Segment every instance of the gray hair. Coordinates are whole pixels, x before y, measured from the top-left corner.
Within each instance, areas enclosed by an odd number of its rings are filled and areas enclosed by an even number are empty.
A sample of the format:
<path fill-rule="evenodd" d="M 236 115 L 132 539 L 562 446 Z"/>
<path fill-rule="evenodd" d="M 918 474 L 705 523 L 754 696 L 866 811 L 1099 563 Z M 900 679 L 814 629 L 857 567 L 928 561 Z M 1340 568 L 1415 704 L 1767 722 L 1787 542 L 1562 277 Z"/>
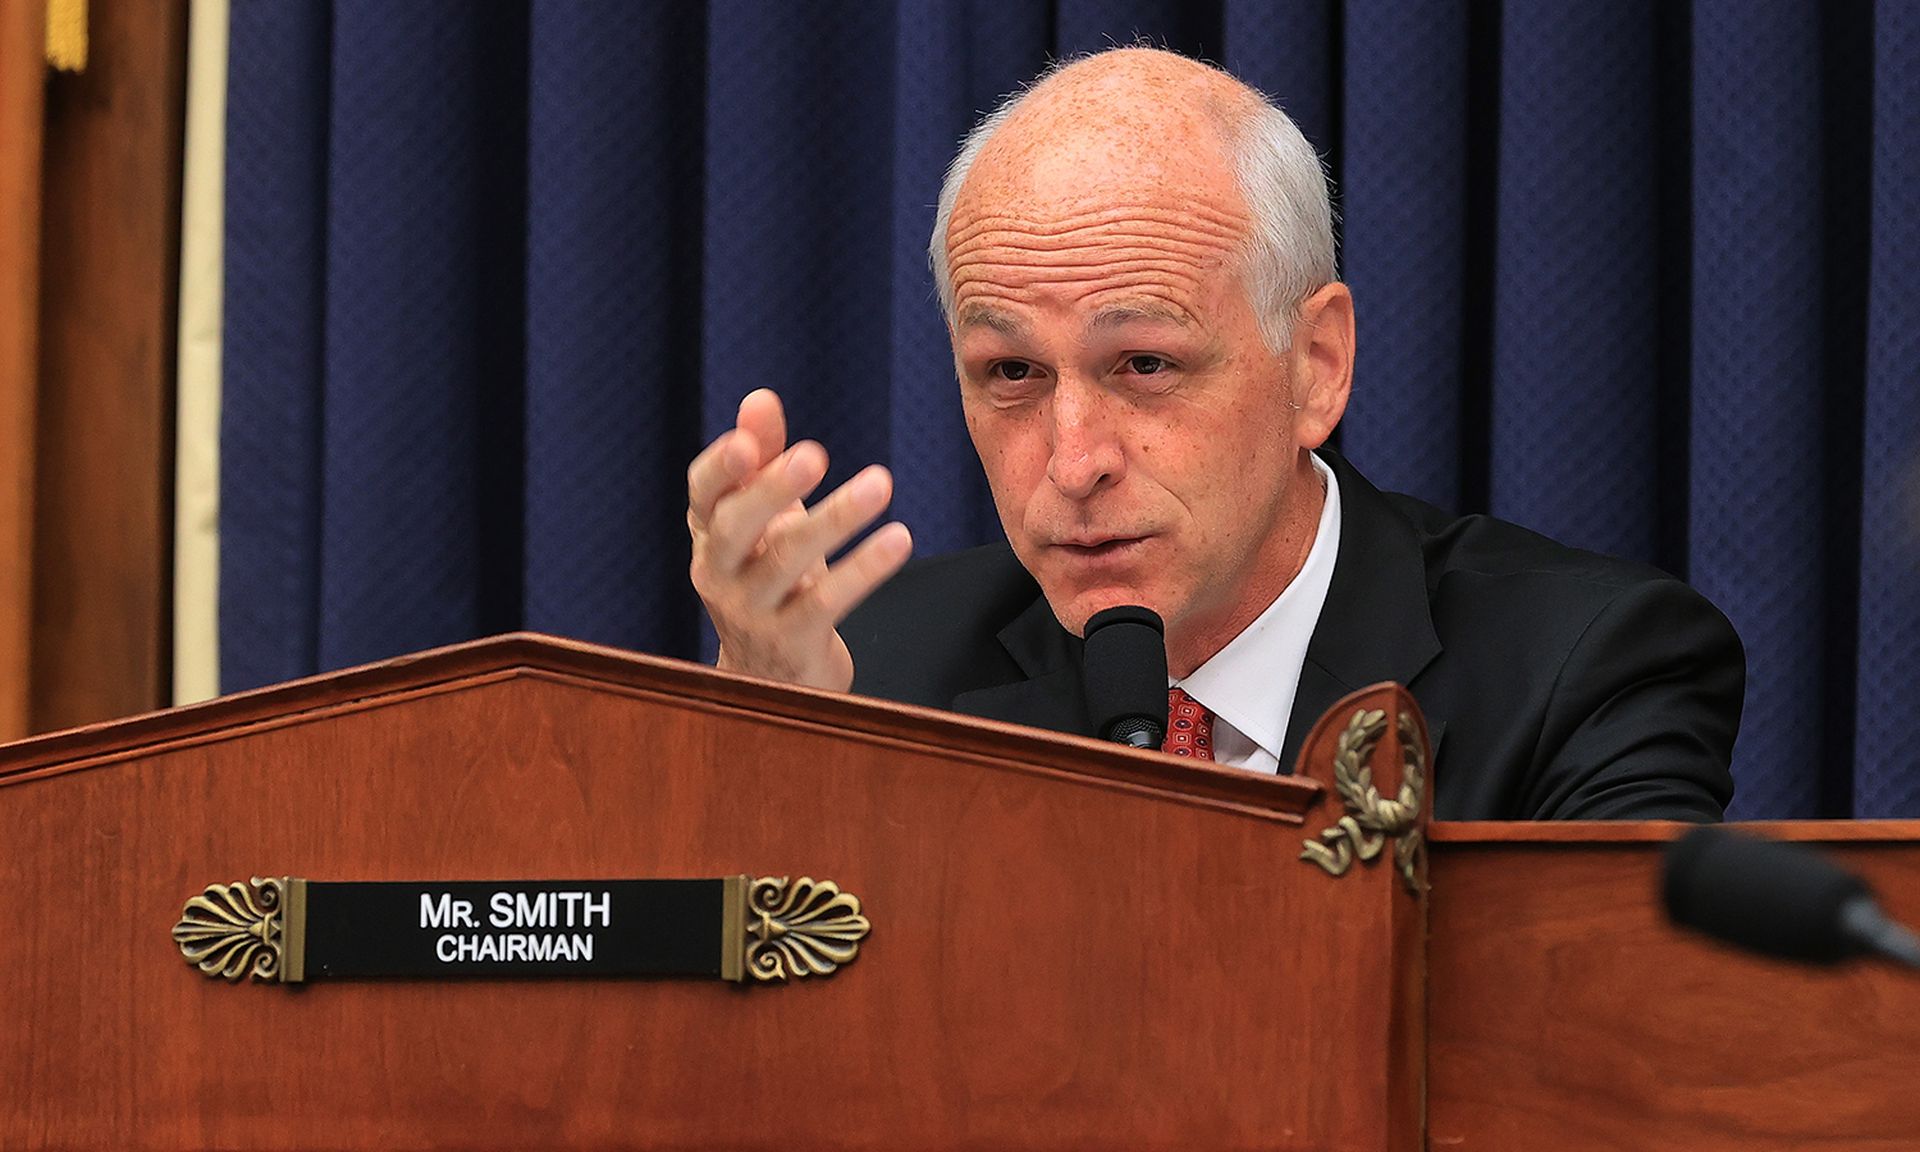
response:
<path fill-rule="evenodd" d="M 1336 257 L 1328 174 L 1318 154 L 1288 115 L 1262 93 L 1242 84 L 1250 99 L 1237 107 L 1213 110 L 1222 122 L 1240 190 L 1252 220 L 1243 255 L 1249 298 L 1257 314 L 1264 342 L 1276 353 L 1287 349 L 1300 304 L 1308 294 L 1336 279 Z M 978 157 L 998 130 L 1042 83 L 1071 62 L 1063 61 L 1053 65 L 981 119 L 966 135 L 943 180 L 929 247 L 929 258 L 942 310 L 950 327 L 955 323 L 954 287 L 951 281 L 946 239 L 958 194 Z"/>

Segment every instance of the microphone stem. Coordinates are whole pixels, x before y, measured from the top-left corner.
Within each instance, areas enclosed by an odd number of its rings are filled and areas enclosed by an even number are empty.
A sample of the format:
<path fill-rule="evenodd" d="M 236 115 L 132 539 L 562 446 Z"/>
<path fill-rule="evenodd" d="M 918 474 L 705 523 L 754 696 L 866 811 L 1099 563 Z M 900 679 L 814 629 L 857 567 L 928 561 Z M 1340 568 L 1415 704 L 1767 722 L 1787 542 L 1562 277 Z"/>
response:
<path fill-rule="evenodd" d="M 1866 950 L 1907 967 L 1920 969 L 1920 938 L 1907 928 L 1887 917 L 1870 897 L 1859 896 L 1845 902 L 1840 913 L 1842 930 Z"/>

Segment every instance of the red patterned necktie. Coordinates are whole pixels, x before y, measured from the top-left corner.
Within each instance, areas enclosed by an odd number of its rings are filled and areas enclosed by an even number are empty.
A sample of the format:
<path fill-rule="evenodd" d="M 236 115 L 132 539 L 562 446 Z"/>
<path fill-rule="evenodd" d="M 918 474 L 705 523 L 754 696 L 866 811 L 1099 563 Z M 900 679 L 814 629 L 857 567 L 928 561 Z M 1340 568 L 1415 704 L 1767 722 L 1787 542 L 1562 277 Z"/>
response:
<path fill-rule="evenodd" d="M 1210 761 L 1214 759 L 1212 740 L 1213 714 L 1192 698 L 1180 687 L 1169 688 L 1169 723 L 1162 750 L 1170 754 Z"/>

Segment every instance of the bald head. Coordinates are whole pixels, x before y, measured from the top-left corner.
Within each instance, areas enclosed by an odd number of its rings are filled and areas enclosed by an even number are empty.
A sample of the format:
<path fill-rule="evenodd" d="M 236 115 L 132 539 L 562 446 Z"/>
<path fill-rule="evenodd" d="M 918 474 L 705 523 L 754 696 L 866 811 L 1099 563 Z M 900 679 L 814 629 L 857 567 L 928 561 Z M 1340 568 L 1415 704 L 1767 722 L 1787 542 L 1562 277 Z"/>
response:
<path fill-rule="evenodd" d="M 956 250 L 980 239 L 1000 219 L 1015 218 L 1047 230 L 1068 227 L 1112 207 L 1191 214 L 1202 245 L 1219 240 L 1241 264 L 1247 292 L 1271 348 L 1285 348 L 1297 302 L 1334 276 L 1330 209 L 1320 161 L 1292 122 L 1260 94 L 1221 70 L 1160 49 L 1131 47 L 1110 50 L 1057 66 L 980 122 L 965 140 L 943 185 L 929 257 L 949 325 L 953 325 L 959 286 L 953 281 Z"/>
<path fill-rule="evenodd" d="M 1179 55 L 1154 49 L 1126 48 L 1078 60 L 1046 75 L 1019 99 L 983 146 L 969 176 L 1010 175 L 1005 169 L 1059 176 L 1067 158 L 1077 154 L 1100 156 L 1108 163 L 1071 173 L 1092 193 L 1117 182 L 1136 183 L 1154 176 L 1233 176 L 1229 136 L 1262 104 L 1257 95 L 1227 74 Z"/>

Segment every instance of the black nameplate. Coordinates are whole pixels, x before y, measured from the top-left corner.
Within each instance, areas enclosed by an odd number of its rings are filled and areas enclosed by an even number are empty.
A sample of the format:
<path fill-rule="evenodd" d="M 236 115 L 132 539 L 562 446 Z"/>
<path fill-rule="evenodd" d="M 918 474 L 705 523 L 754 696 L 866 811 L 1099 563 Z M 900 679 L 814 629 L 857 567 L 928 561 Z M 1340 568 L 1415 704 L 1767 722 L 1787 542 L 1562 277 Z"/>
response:
<path fill-rule="evenodd" d="M 305 978 L 420 977 L 721 977 L 724 881 L 719 879 L 641 880 L 402 882 L 307 882 L 305 902 Z"/>

